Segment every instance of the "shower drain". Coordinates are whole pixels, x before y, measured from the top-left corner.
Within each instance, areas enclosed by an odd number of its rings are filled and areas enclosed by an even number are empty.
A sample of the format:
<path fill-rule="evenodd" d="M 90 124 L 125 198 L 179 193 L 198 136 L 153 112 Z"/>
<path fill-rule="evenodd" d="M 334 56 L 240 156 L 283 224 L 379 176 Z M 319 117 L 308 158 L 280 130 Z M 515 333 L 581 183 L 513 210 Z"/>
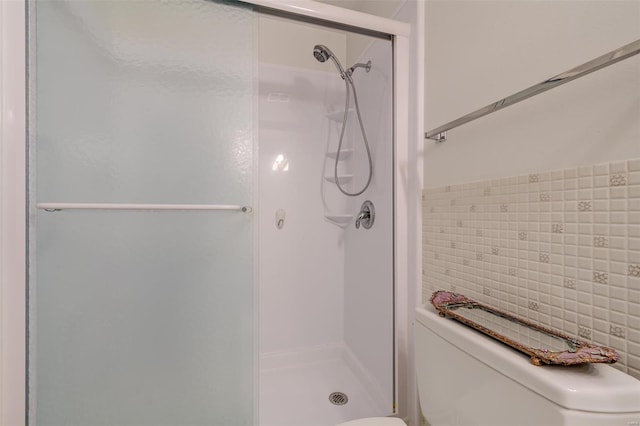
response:
<path fill-rule="evenodd" d="M 348 396 L 345 393 L 341 392 L 334 392 L 329 395 L 329 400 L 332 404 L 337 405 L 343 405 L 347 404 L 348 400 Z"/>

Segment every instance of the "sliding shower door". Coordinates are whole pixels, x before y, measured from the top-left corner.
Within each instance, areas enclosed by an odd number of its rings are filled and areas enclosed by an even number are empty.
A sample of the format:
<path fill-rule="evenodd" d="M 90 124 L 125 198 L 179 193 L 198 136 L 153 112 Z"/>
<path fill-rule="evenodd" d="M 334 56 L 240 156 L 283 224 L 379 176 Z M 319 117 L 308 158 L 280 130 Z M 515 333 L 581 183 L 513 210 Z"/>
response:
<path fill-rule="evenodd" d="M 29 4 L 30 95 L 29 276 L 29 425 L 189 425 L 248 426 L 254 423 L 254 309 L 252 188 L 254 179 L 253 11 L 226 1 L 40 1 Z"/>

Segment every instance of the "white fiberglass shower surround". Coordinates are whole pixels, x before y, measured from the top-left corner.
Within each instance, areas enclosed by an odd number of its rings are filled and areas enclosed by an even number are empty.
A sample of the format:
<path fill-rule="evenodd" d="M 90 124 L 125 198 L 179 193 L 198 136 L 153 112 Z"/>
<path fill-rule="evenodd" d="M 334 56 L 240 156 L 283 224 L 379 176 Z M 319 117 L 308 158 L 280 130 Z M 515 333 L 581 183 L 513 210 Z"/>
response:
<path fill-rule="evenodd" d="M 360 417 L 398 414 L 398 397 L 408 385 L 399 382 L 398 368 L 405 358 L 407 291 L 406 180 L 408 27 L 404 24 L 309 1 L 157 1 L 136 2 L 84 1 L 3 2 L 0 8 L 2 23 L 2 400 L 0 425 L 120 425 L 325 426 Z M 326 57 L 313 52 L 320 45 Z"/>

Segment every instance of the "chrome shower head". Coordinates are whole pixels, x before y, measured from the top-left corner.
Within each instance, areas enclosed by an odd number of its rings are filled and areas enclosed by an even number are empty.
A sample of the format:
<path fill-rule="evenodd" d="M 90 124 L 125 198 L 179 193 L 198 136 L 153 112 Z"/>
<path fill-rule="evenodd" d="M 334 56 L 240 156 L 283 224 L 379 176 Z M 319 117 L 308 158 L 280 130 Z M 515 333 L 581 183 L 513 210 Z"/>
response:
<path fill-rule="evenodd" d="M 313 54 L 316 59 L 317 60 L 322 63 L 327 61 L 330 58 L 334 63 L 340 74 L 343 79 L 350 78 L 345 72 L 343 68 L 339 62 L 336 57 L 330 49 L 323 45 L 315 45 L 314 47 Z"/>
<path fill-rule="evenodd" d="M 329 59 L 330 57 L 334 56 L 330 49 L 323 45 L 317 45 L 315 46 L 314 47 L 313 54 L 316 59 L 317 60 L 322 63 Z"/>

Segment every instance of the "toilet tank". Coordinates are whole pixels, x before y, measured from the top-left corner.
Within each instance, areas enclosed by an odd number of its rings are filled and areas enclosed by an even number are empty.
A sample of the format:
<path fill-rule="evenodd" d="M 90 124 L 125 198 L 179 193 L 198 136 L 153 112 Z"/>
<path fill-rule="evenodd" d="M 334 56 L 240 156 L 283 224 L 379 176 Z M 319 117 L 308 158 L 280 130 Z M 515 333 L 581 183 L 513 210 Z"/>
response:
<path fill-rule="evenodd" d="M 539 426 L 543 425 L 590 426 L 640 426 L 640 381 L 606 364 L 586 364 L 578 366 L 536 366 L 530 363 L 529 357 L 451 319 L 440 317 L 430 304 L 416 309 L 415 337 L 417 382 L 422 412 L 431 426 Z"/>

